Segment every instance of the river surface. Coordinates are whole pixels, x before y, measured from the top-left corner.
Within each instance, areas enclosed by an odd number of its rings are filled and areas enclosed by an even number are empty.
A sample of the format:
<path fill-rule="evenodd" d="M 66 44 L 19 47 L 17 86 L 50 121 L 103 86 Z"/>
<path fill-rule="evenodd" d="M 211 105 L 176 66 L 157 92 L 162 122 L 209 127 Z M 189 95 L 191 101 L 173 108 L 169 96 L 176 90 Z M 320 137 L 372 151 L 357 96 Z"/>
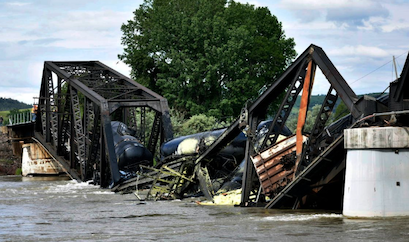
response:
<path fill-rule="evenodd" d="M 191 200 L 163 201 L 155 201 L 140 202 L 133 194 L 121 195 L 88 184 L 65 180 L 30 178 L 23 178 L 19 176 L 0 177 L 0 241 L 165 241 L 409 241 L 409 218 L 379 219 L 368 220 L 348 219 L 335 212 L 304 210 L 268 210 L 261 208 L 243 208 L 227 206 L 206 206 L 198 205 Z"/>

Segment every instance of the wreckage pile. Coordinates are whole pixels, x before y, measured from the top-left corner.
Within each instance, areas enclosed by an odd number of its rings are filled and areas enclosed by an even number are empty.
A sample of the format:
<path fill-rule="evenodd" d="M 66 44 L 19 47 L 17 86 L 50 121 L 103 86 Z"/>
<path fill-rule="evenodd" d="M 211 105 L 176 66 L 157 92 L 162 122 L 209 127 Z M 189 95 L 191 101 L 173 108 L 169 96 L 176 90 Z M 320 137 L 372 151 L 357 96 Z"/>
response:
<path fill-rule="evenodd" d="M 170 199 L 203 195 L 211 202 L 221 201 L 246 206 L 264 206 L 268 208 L 320 208 L 341 209 L 345 177 L 346 152 L 344 148 L 344 130 L 360 127 L 394 125 L 409 126 L 409 91 L 409 70 L 409 65 L 407 60 L 400 78 L 390 84 L 390 93 L 376 98 L 367 96 L 358 97 L 350 87 L 320 47 L 311 44 L 282 74 L 253 101 L 246 103 L 239 117 L 226 128 L 172 139 L 173 135 L 166 99 L 99 62 L 46 62 L 37 117 L 35 137 L 64 167 L 76 179 L 84 181 L 92 179 L 103 187 L 109 187 L 116 192 L 135 192 L 139 195 L 141 190 L 146 190 L 146 199 Z M 311 130 L 304 129 L 315 75 L 319 67 L 330 85 Z M 297 125 L 294 133 L 289 130 L 286 124 L 297 99 L 301 100 Z M 339 98 L 350 113 L 328 125 L 331 115 Z M 51 73 L 58 75 L 57 88 L 67 84 L 69 92 L 55 89 Z M 154 114 L 151 122 L 146 122 L 148 109 Z M 53 99 L 58 100 L 65 99 L 71 102 L 45 102 Z M 79 92 L 87 98 L 85 103 L 80 102 Z M 47 110 L 57 110 L 59 115 L 54 112 L 47 116 Z M 276 110 L 272 120 L 270 110 Z M 217 199 L 214 195 L 222 196 L 227 199 Z M 80 116 L 83 109 L 85 117 Z"/>
<path fill-rule="evenodd" d="M 148 198 L 161 199 L 181 198 L 199 194 L 205 195 L 210 202 L 238 204 L 242 206 L 264 206 L 268 208 L 316 208 L 341 209 L 345 174 L 344 130 L 359 127 L 394 125 L 409 126 L 409 113 L 400 111 L 409 109 L 408 96 L 403 90 L 408 90 L 408 60 L 406 63 L 401 77 L 391 84 L 390 93 L 377 98 L 365 96 L 359 98 L 348 85 L 320 47 L 312 45 L 256 100 L 246 105 L 241 114 L 228 128 L 179 138 L 164 144 L 162 148 L 162 163 L 155 168 L 147 168 L 150 172 L 139 172 L 138 176 L 115 187 L 113 191 L 122 191 L 148 188 Z M 318 66 L 331 84 L 312 129 L 307 132 L 304 127 L 314 76 Z M 302 99 L 296 132 L 292 134 L 286 127 L 286 121 L 298 97 Z M 326 124 L 332 112 L 339 96 L 349 110 L 349 114 L 329 125 Z M 267 115 L 268 106 L 285 94 L 278 111 L 273 120 L 267 122 L 261 122 Z"/>

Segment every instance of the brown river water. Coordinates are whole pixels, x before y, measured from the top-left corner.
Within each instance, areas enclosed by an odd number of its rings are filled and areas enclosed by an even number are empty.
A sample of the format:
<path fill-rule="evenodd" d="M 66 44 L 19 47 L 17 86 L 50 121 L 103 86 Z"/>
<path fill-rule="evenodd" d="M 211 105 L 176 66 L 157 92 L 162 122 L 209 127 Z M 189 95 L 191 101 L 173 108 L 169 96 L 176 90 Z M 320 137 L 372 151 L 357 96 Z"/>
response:
<path fill-rule="evenodd" d="M 228 206 L 206 206 L 198 205 L 191 200 L 161 201 L 140 202 L 133 194 L 120 195 L 86 183 L 57 179 L 23 178 L 19 176 L 0 176 L 0 241 L 409 241 L 409 218 L 373 219 L 351 219 L 345 218 L 337 212 L 312 210 L 267 210 L 263 208 L 244 208 Z"/>

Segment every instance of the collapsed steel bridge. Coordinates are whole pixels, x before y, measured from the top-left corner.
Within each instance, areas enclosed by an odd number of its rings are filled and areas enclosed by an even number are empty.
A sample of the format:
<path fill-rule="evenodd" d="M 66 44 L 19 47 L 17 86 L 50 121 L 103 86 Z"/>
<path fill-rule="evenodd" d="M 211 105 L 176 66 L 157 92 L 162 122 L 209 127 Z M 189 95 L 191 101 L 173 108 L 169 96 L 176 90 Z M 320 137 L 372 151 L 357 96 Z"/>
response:
<path fill-rule="evenodd" d="M 191 157 L 173 160 L 172 156 L 164 159 L 172 164 L 186 160 L 193 169 L 183 170 L 183 165 L 175 167 L 179 172 L 171 183 L 173 187 L 180 187 L 179 181 L 199 183 L 202 191 L 209 199 L 214 193 L 206 167 L 239 133 L 244 132 L 247 136 L 244 158 L 245 166 L 242 183 L 241 206 L 263 205 L 267 208 L 291 207 L 296 208 L 332 208 L 342 206 L 342 193 L 345 168 L 345 151 L 343 145 L 343 130 L 354 126 L 370 114 L 396 110 L 408 109 L 408 98 L 406 93 L 409 65 L 407 60 L 400 79 L 391 84 L 391 93 L 387 102 L 367 96 L 358 97 L 349 86 L 321 48 L 312 44 L 286 69 L 284 73 L 255 100 L 247 103 L 238 118 L 208 147 Z M 95 62 L 45 62 L 40 95 L 35 137 L 60 163 L 74 178 L 84 181 L 91 179 L 100 181 L 101 186 L 106 187 L 112 182 L 116 191 L 138 186 L 139 176 L 123 182 L 119 171 L 112 139 L 111 119 L 119 120 L 136 130 L 144 145 L 154 154 L 157 149 L 157 144 L 172 139 L 172 133 L 167 102 L 164 98 L 104 65 Z M 330 86 L 311 130 L 304 130 L 309 101 L 317 69 L 320 69 L 328 81 Z M 296 135 L 279 142 L 279 135 L 286 125 L 286 121 L 299 96 L 301 100 Z M 349 115 L 328 126 L 328 121 L 339 97 L 349 110 Z M 271 127 L 262 140 L 257 140 L 257 125 L 268 116 L 276 109 Z M 145 137 L 147 125 L 146 118 L 146 107 L 156 113 L 151 125 L 149 137 Z M 153 172 L 145 182 L 153 185 L 165 175 Z M 387 122 L 386 117 L 374 117 L 364 120 L 368 123 Z M 277 111 L 276 104 L 280 104 Z"/>
<path fill-rule="evenodd" d="M 49 152 L 72 177 L 81 181 L 93 180 L 103 187 L 117 184 L 122 181 L 115 151 L 111 124 L 112 120 L 122 121 L 137 132 L 140 142 L 154 155 L 160 144 L 172 138 L 173 134 L 171 125 L 167 100 L 161 96 L 98 61 L 72 61 L 62 62 L 46 61 L 44 65 L 35 126 L 35 139 L 45 147 Z M 147 122 L 148 112 L 153 113 L 153 121 Z"/>
<path fill-rule="evenodd" d="M 178 171 L 199 183 L 201 191 L 210 201 L 215 193 L 207 169 L 211 162 L 217 157 L 221 150 L 234 140 L 242 132 L 246 133 L 247 138 L 244 157 L 245 165 L 242 181 L 241 206 L 256 206 L 263 205 L 267 208 L 291 207 L 296 208 L 316 207 L 327 208 L 337 208 L 341 207 L 343 183 L 345 167 L 345 151 L 343 147 L 343 130 L 353 125 L 359 119 L 369 114 L 386 111 L 388 107 L 383 103 L 369 96 L 358 97 L 349 86 L 321 48 L 312 44 L 289 66 L 283 74 L 255 100 L 246 104 L 238 118 L 208 147 L 189 158 L 187 162 L 193 162 L 194 169 Z M 314 81 L 315 74 L 318 68 L 322 71 L 330 85 L 326 96 L 314 123 L 312 130 L 304 130 L 310 96 Z M 283 141 L 279 141 L 279 136 L 286 127 L 286 122 L 300 94 L 301 100 L 296 134 Z M 345 104 L 350 114 L 330 125 L 326 126 L 338 98 Z M 274 110 L 276 103 L 280 104 L 268 131 L 260 141 L 257 127 L 261 121 L 265 120 L 269 114 L 269 110 Z M 137 178 L 128 182 L 118 190 L 139 186 Z M 175 183 L 171 183 L 173 187 L 179 187 Z M 173 191 L 171 187 L 166 191 Z M 171 161 L 172 157 L 165 158 Z"/>
<path fill-rule="evenodd" d="M 321 48 L 311 44 L 287 69 L 282 75 L 255 100 L 246 104 L 239 118 L 196 160 L 196 164 L 204 166 L 225 146 L 241 132 L 245 132 L 248 136 L 245 152 L 245 167 L 242 185 L 241 206 L 247 206 L 264 205 L 268 208 L 290 207 L 294 208 L 319 206 L 318 203 L 341 206 L 342 197 L 343 174 L 345 170 L 345 152 L 343 146 L 343 130 L 351 126 L 357 120 L 367 115 L 387 110 L 387 106 L 369 96 L 358 98 Z M 306 120 L 308 105 L 317 67 L 321 70 L 330 85 L 329 89 L 314 123 L 312 130 L 308 132 L 304 132 L 304 125 Z M 296 142 L 287 151 L 278 147 L 284 143 L 277 142 L 280 132 L 284 127 L 297 98 L 302 93 L 296 136 Z M 281 103 L 268 132 L 261 143 L 255 143 L 256 129 L 259 122 L 267 117 L 269 107 L 277 102 Z M 326 126 L 328 120 L 338 98 L 344 102 L 350 114 L 332 125 Z M 266 197 L 271 198 L 266 205 Z M 281 128 L 274 130 L 275 125 Z"/>

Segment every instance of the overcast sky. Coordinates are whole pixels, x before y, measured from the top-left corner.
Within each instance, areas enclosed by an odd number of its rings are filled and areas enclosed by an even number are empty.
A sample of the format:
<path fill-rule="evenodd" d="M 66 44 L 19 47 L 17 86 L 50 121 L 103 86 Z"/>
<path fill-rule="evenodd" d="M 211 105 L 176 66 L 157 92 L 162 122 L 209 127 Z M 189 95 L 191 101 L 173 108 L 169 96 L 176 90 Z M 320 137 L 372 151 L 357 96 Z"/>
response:
<path fill-rule="evenodd" d="M 133 12 L 141 4 L 143 0 L 80 0 L 61 1 L 57 0 L 18 0 L 14 1 L 0 0 L 0 97 L 12 98 L 29 104 L 33 104 L 34 98 L 39 95 L 42 71 L 44 61 L 98 60 L 128 76 L 130 69 L 123 63 L 118 60 L 117 55 L 122 53 L 120 25 L 133 17 Z M 287 36 L 295 39 L 297 53 L 302 53 L 311 43 L 322 47 L 339 71 L 357 94 L 373 92 L 382 92 L 395 78 L 391 58 L 396 57 L 398 73 L 400 74 L 409 49 L 409 0 L 284 0 L 278 1 L 264 0 L 250 1 L 248 3 L 258 6 L 266 6 L 281 21 Z M 315 94 L 327 93 L 326 80 L 318 76 L 313 90 Z"/>

